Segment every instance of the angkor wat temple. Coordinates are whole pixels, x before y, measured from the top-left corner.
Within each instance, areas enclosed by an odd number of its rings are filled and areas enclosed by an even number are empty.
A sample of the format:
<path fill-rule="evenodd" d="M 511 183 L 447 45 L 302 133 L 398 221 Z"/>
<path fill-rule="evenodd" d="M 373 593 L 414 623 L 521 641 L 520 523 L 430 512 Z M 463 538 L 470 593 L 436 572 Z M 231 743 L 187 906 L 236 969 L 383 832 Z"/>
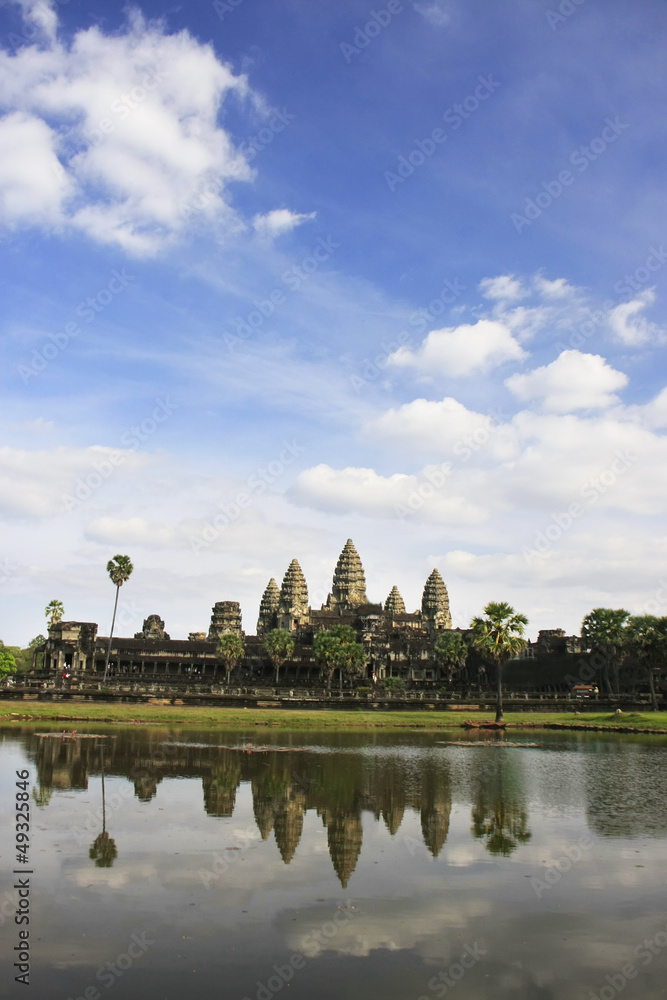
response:
<path fill-rule="evenodd" d="M 243 638 L 245 656 L 237 672 L 238 679 L 249 680 L 271 675 L 271 667 L 263 648 L 265 635 L 276 627 L 294 633 L 296 649 L 282 671 L 286 684 L 313 684 L 320 676 L 313 657 L 313 639 L 316 633 L 340 624 L 351 625 L 366 648 L 368 676 L 391 674 L 413 680 L 436 681 L 438 672 L 431 653 L 438 632 L 452 627 L 447 588 L 438 570 L 434 569 L 425 582 L 420 610 L 408 613 L 398 588 L 394 586 L 383 604 L 370 602 L 367 595 L 364 569 L 352 540 L 348 539 L 335 566 L 331 591 L 319 611 L 310 607 L 306 580 L 298 561 L 293 558 L 279 587 L 271 577 L 262 596 L 255 635 L 246 635 L 242 628 L 240 604 L 229 600 L 214 603 L 208 632 L 190 632 L 188 640 L 171 640 L 160 615 L 148 615 L 141 631 L 132 638 L 113 638 L 110 663 L 111 674 L 156 675 L 182 675 L 211 680 L 223 672 L 217 654 L 217 641 L 224 633 L 235 633 Z M 79 673 L 103 671 L 109 637 L 99 636 L 97 623 L 62 621 L 50 626 L 43 668 L 55 672 Z"/>
<path fill-rule="evenodd" d="M 398 677 L 431 686 L 444 679 L 432 653 L 439 633 L 452 628 L 448 590 L 438 570 L 434 569 L 425 582 L 420 610 L 408 613 L 398 588 L 394 585 L 383 604 L 369 602 L 363 565 L 351 539 L 347 541 L 335 566 L 331 591 L 319 611 L 310 607 L 307 584 L 298 560 L 292 559 L 279 588 L 274 577 L 269 580 L 261 599 L 255 636 L 243 633 L 240 603 L 225 600 L 214 604 L 208 632 L 190 632 L 188 640 L 172 640 L 165 630 L 165 623 L 158 614 L 150 614 L 134 638 L 112 638 L 110 674 L 181 678 L 212 682 L 224 673 L 217 651 L 219 637 L 233 632 L 243 638 L 244 656 L 233 677 L 238 684 L 258 683 L 271 677 L 272 668 L 264 648 L 266 634 L 277 627 L 295 634 L 294 653 L 281 669 L 282 682 L 289 686 L 311 686 L 320 683 L 320 671 L 312 653 L 315 634 L 341 624 L 353 627 L 366 650 L 366 670 L 368 678 Z M 51 626 L 45 650 L 44 670 L 65 674 L 98 673 L 103 672 L 109 637 L 99 636 L 97 623 L 61 621 Z M 577 639 L 558 629 L 541 633 L 537 643 L 529 645 L 527 651 L 576 652 Z"/>

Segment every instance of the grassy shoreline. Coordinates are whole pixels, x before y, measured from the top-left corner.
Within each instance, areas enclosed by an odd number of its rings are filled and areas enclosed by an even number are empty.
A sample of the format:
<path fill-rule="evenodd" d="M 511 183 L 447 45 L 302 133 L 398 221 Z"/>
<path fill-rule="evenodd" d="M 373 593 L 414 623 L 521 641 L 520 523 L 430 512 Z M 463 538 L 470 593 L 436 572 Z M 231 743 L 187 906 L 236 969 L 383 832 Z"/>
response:
<path fill-rule="evenodd" d="M 226 729 L 246 728 L 251 726 L 301 730 L 382 728 L 391 729 L 461 729 L 464 718 L 479 721 L 493 721 L 493 713 L 481 712 L 413 711 L 399 711 L 259 709 L 122 704 L 117 705 L 71 704 L 56 707 L 52 704 L 14 701 L 1 703 L 0 725 L 24 724 L 28 722 L 101 722 L 115 724 L 154 724 L 203 725 Z M 607 730 L 611 732 L 642 732 L 667 734 L 667 713 L 631 713 L 619 716 L 607 713 L 582 713 L 527 712 L 506 714 L 505 718 L 509 729 L 551 728 L 579 730 Z"/>

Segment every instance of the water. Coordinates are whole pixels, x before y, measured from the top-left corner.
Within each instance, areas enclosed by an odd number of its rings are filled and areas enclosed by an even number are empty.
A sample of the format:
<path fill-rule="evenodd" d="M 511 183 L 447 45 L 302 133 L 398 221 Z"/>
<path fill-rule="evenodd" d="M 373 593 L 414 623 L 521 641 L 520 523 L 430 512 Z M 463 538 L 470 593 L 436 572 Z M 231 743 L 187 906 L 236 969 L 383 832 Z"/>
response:
<path fill-rule="evenodd" d="M 40 737 L 46 726 L 2 731 L 4 838 L 2 853 L 3 979 L 11 996 L 97 999 L 113 990 L 127 1000 L 183 1000 L 190 997 L 271 1000 L 273 996 L 396 1000 L 573 998 L 610 1000 L 620 993 L 645 1000 L 667 997 L 667 741 L 661 737 L 620 737 L 595 734 L 530 734 L 542 746 L 532 749 L 439 746 L 443 733 L 289 733 L 255 728 L 244 734 L 164 727 L 87 727 L 105 738 L 70 741 Z M 13 809 L 15 770 L 29 769 L 32 792 L 30 860 L 30 995 L 14 980 L 11 952 L 17 942 L 15 877 Z M 247 742 L 270 746 L 268 752 L 247 752 Z"/>

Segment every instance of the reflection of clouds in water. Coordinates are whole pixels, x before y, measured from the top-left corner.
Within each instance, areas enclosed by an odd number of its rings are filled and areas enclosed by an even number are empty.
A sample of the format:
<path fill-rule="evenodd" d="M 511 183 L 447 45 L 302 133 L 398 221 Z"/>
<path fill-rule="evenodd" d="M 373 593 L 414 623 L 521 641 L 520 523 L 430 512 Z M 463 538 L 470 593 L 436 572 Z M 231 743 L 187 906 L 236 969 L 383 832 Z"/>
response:
<path fill-rule="evenodd" d="M 366 957 L 374 950 L 415 950 L 424 957 L 443 957 L 444 942 L 455 939 L 452 931 L 462 931 L 469 921 L 491 915 L 492 903 L 479 899 L 467 899 L 458 894 L 449 901 L 444 901 L 441 897 L 406 900 L 351 899 L 350 903 L 355 907 L 353 918 L 339 926 L 336 934 L 330 938 L 322 936 L 319 944 L 315 935 L 331 917 L 323 908 L 312 911 L 299 912 L 296 924 L 288 925 L 286 937 L 288 946 L 312 958 L 328 950 L 342 956 Z M 455 943 L 454 950 L 461 947 Z"/>

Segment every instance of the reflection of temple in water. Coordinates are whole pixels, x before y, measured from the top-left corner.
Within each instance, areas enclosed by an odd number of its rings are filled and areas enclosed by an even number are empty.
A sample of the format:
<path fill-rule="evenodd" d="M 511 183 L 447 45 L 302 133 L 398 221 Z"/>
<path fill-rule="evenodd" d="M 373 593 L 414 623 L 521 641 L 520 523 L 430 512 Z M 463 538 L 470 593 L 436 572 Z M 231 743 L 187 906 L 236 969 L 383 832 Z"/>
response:
<path fill-rule="evenodd" d="M 362 815 L 366 812 L 383 821 L 391 837 L 399 833 L 406 811 L 419 815 L 425 847 L 435 859 L 441 853 L 449 832 L 452 797 L 452 784 L 447 755 L 425 756 L 418 769 L 407 769 L 401 754 L 363 755 L 343 746 L 336 754 L 289 750 L 260 752 L 190 743 L 170 743 L 168 731 L 153 730 L 149 732 L 124 732 L 105 739 L 104 768 L 107 776 L 122 776 L 133 781 L 136 797 L 144 803 L 154 799 L 164 778 L 185 777 L 201 779 L 204 811 L 211 817 L 232 818 L 240 784 L 250 785 L 255 820 L 263 841 L 273 835 L 283 862 L 290 865 L 297 851 L 307 811 L 318 814 L 326 830 L 331 863 L 344 888 L 358 864 L 362 846 Z M 36 762 L 43 800 L 47 802 L 50 789 L 87 788 L 89 774 L 99 775 L 102 761 L 99 741 L 43 739 L 27 735 L 28 751 Z M 488 830 L 483 821 L 490 816 L 491 827 L 500 817 L 501 829 L 506 818 L 513 819 L 509 833 L 521 841 L 525 832 L 526 814 L 514 815 L 511 802 L 504 809 L 497 804 L 503 793 L 495 771 L 489 775 L 474 768 L 473 792 L 475 832 Z M 516 778 L 504 780 L 514 802 Z M 493 830 L 486 849 L 494 850 Z"/>

